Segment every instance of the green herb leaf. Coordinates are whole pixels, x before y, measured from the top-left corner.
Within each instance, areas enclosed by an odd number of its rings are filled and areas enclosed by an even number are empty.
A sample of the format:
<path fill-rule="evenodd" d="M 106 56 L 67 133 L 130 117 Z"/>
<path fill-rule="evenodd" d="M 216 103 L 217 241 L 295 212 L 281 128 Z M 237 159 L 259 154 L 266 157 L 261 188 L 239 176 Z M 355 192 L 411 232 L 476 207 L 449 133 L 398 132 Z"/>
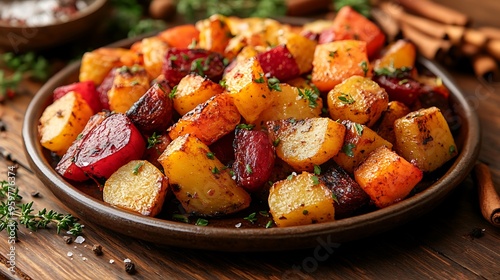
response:
<path fill-rule="evenodd" d="M 253 224 L 257 221 L 256 212 L 254 212 L 248 215 L 248 216 L 243 218 L 243 219 L 248 221 L 252 223 Z"/>
<path fill-rule="evenodd" d="M 364 74 L 364 77 L 368 76 L 367 75 L 368 70 L 369 70 L 367 61 L 363 60 L 364 61 L 360 62 L 359 66 L 361 67 Z"/>
<path fill-rule="evenodd" d="M 142 162 L 140 162 L 134 166 L 133 170 L 133 174 L 136 175 L 137 175 L 140 169 L 144 164 L 144 162 L 140 161 Z"/>
<path fill-rule="evenodd" d="M 321 182 L 319 182 L 319 178 L 315 175 L 313 175 L 312 177 L 311 175 L 312 182 L 313 180 L 313 185 L 317 185 Z"/>
<path fill-rule="evenodd" d="M 174 86 L 169 94 L 169 98 L 172 99 L 174 99 L 175 95 L 177 91 L 177 86 L 178 85 Z"/>
<path fill-rule="evenodd" d="M 270 220 L 266 223 L 265 228 L 271 228 L 273 226 L 273 222 L 274 221 Z"/>
<path fill-rule="evenodd" d="M 335 202 L 338 203 L 339 203 L 337 196 L 336 197 L 335 193 L 332 193 L 332 197 Z"/>
<path fill-rule="evenodd" d="M 449 148 L 449 152 L 451 156 L 452 155 L 456 152 L 456 147 L 453 145 L 452 144 Z"/>
<path fill-rule="evenodd" d="M 342 148 L 342 152 L 344 152 L 347 156 L 352 157 L 354 157 L 353 149 L 356 147 L 355 144 L 351 143 L 349 143 L 345 144 Z"/>
<path fill-rule="evenodd" d="M 215 159 L 215 156 L 213 152 L 207 152 L 207 155 L 206 153 L 207 158 L 211 159 L 211 160 Z"/>
<path fill-rule="evenodd" d="M 354 126 L 355 129 L 357 134 L 360 136 L 362 135 L 363 131 L 363 126 L 361 124 L 355 123 Z"/>
<path fill-rule="evenodd" d="M 245 169 L 247 174 L 252 174 L 253 172 L 253 170 L 251 166 L 249 165 L 251 164 L 246 164 Z"/>
<path fill-rule="evenodd" d="M 220 174 L 220 170 L 216 167 L 212 167 L 214 168 L 210 171 L 214 174 Z"/>
<path fill-rule="evenodd" d="M 355 101 L 350 94 L 346 94 L 344 93 L 342 94 L 337 98 L 340 100 L 340 101 L 346 104 L 353 104 Z"/>
<path fill-rule="evenodd" d="M 282 92 L 281 91 L 280 82 L 276 77 L 272 77 L 268 79 L 268 85 L 269 89 Z"/>
<path fill-rule="evenodd" d="M 200 218 L 199 217 L 195 223 L 195 225 L 200 226 L 207 226 L 209 223 L 209 221 L 205 219 Z"/>
<path fill-rule="evenodd" d="M 247 130 L 251 130 L 256 126 L 252 124 L 238 124 L 236 127 L 236 128 L 241 129 Z"/>
<path fill-rule="evenodd" d="M 274 147 L 277 147 L 279 144 L 281 140 L 278 138 L 276 139 L 272 142 L 272 143 Z"/>
<path fill-rule="evenodd" d="M 309 107 L 314 108 L 316 108 L 318 104 L 317 105 L 317 100 L 319 97 L 319 92 L 314 91 L 308 88 L 307 88 L 302 91 L 299 87 L 298 90 L 298 94 L 301 98 L 309 101 Z"/>
<path fill-rule="evenodd" d="M 259 83 L 263 83 L 265 82 L 264 75 L 263 73 L 258 74 L 260 75 L 259 78 L 255 79 L 254 78 L 254 82 Z"/>
<path fill-rule="evenodd" d="M 189 217 L 183 214 L 173 214 L 172 217 L 173 220 L 180 221 L 185 223 L 189 223 Z"/>
<path fill-rule="evenodd" d="M 270 215 L 268 211 L 262 210 L 263 211 L 259 211 L 259 213 L 260 215 L 265 217 L 269 217 Z"/>
<path fill-rule="evenodd" d="M 147 143 L 147 149 L 153 148 L 156 144 L 161 143 L 161 135 L 157 135 L 156 132 L 152 132 L 154 133 L 149 137 L 148 136 Z"/>
<path fill-rule="evenodd" d="M 321 173 L 321 167 L 318 165 L 314 165 L 314 174 L 316 175 L 320 175 Z"/>

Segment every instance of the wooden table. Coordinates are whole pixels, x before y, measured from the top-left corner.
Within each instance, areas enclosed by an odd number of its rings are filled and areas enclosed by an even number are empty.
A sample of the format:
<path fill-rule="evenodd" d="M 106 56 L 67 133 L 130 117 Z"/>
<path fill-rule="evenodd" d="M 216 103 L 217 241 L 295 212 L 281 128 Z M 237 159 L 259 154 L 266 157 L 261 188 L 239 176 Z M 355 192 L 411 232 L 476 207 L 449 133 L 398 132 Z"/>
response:
<path fill-rule="evenodd" d="M 16 279 L 231 279 L 339 279 L 343 278 L 354 279 L 410 279 L 414 278 L 461 279 L 500 279 L 500 229 L 495 228 L 485 221 L 480 213 L 475 185 L 469 176 L 444 202 L 424 216 L 393 230 L 361 240 L 341 244 L 321 255 L 313 249 L 285 252 L 261 253 L 230 253 L 203 251 L 156 245 L 125 236 L 102 228 L 83 217 L 79 217 L 85 226 L 84 232 L 85 242 L 81 244 L 66 244 L 61 235 L 56 235 L 54 229 L 31 232 L 23 228 L 15 245 L 15 274 L 11 274 L 8 263 L 10 247 L 5 230 L 0 235 L 0 270 L 4 276 Z M 0 105 L 0 117 L 7 129 L 0 133 L 0 147 L 4 154 L 9 153 L 19 164 L 16 174 L 16 182 L 25 200 L 33 200 L 37 209 L 47 208 L 66 213 L 73 213 L 60 201 L 35 177 L 30 169 L 23 151 L 21 136 L 21 126 L 25 110 L 32 96 L 40 84 L 23 83 L 30 92 Z M 500 117 L 500 83 L 484 85 L 469 72 L 455 72 L 450 68 L 455 79 L 473 103 L 482 124 L 483 132 L 480 159 L 490 165 L 498 192 L 500 190 Z M 477 25 L 486 24 L 500 26 L 497 16 L 500 11 L 500 4 L 495 1 L 461 1 L 457 3 L 441 0 L 449 5 L 470 13 L 477 21 Z M 13 165 L 9 158 L 1 158 L 0 163 L 1 179 L 5 180 L 8 167 Z M 135 263 L 136 272 L 133 276 L 125 273 L 124 259 L 129 259 Z M 103 246 L 103 256 L 97 256 L 91 250 L 94 243 Z M 471 238 L 470 233 L 475 228 L 484 230 L 484 237 Z M 31 197 L 32 192 L 39 192 L 38 197 Z"/>

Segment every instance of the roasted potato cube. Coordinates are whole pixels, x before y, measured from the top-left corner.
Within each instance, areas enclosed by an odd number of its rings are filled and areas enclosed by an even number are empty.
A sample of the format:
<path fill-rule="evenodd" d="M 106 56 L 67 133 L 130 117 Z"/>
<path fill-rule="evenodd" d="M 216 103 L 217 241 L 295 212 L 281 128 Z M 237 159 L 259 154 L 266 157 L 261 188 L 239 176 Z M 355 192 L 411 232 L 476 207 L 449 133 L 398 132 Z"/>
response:
<path fill-rule="evenodd" d="M 270 107 L 274 96 L 268 86 L 268 81 L 260 64 L 256 58 L 250 58 L 241 63 L 238 63 L 232 70 L 227 73 L 225 77 L 227 89 L 230 93 L 239 112 L 248 123 L 254 123 L 260 114 L 262 112 Z"/>
<path fill-rule="evenodd" d="M 213 96 L 224 92 L 224 88 L 219 84 L 213 82 L 206 77 L 203 77 L 195 73 L 191 73 L 183 78 L 181 80 L 177 86 L 175 93 L 171 95 L 173 101 L 173 105 L 176 111 L 181 115 L 183 115 L 190 111 L 200 104 L 205 102 Z"/>
<path fill-rule="evenodd" d="M 200 31 L 198 45 L 200 48 L 224 54 L 227 45 L 232 37 L 232 34 L 229 27 L 226 23 L 226 17 L 219 14 L 215 14 L 206 19 L 198 21 L 196 24 L 196 28 Z"/>
<path fill-rule="evenodd" d="M 392 148 L 392 144 L 378 135 L 371 129 L 363 125 L 349 121 L 344 121 L 343 124 L 347 127 L 343 145 L 341 151 L 333 158 L 336 163 L 351 175 L 356 167 L 365 160 L 369 153 L 381 146 L 385 146 L 391 149 Z"/>
<path fill-rule="evenodd" d="M 387 107 L 389 101 L 389 97 L 385 90 L 369 78 L 358 76 L 352 76 L 341 83 L 328 93 L 327 98 L 329 113 L 332 119 L 337 120 L 349 120 L 370 127 L 374 125 Z"/>
<path fill-rule="evenodd" d="M 396 137 L 396 151 L 407 160 L 413 163 L 418 167 L 425 172 L 433 171 L 458 154 L 458 150 L 448 125 L 440 110 L 435 107 L 431 107 L 413 112 L 395 121 L 394 129 Z"/>
<path fill-rule="evenodd" d="M 120 48 L 101 48 L 88 52 L 83 55 L 79 75 L 79 81 L 93 81 L 97 85 L 101 84 L 104 79 L 113 68 L 124 66 L 131 66 L 140 62 L 139 56 L 131 50 Z"/>
<path fill-rule="evenodd" d="M 411 111 L 404 103 L 396 101 L 390 101 L 387 108 L 383 113 L 381 119 L 377 127 L 377 134 L 394 145 L 395 145 L 396 141 L 394 129 L 394 124 L 396 120 L 407 115 Z"/>
<path fill-rule="evenodd" d="M 204 103 L 200 104 L 191 111 L 187 113 L 172 126 L 168 129 L 170 138 L 174 139 L 182 135 L 189 134 L 196 137 L 207 145 L 210 145 L 225 135 L 232 131 L 241 120 L 241 116 L 233 102 L 232 98 L 228 94 L 222 93 L 213 97 Z"/>
<path fill-rule="evenodd" d="M 168 128 L 172 122 L 173 108 L 172 100 L 168 96 L 170 89 L 166 81 L 161 81 L 158 83 L 153 84 L 141 98 L 136 102 L 132 106 L 126 113 L 127 116 L 143 134 L 150 134 L 156 131 L 158 132 L 162 132 Z"/>
<path fill-rule="evenodd" d="M 272 142 L 276 144 L 276 150 L 278 157 L 298 171 L 312 171 L 315 165 L 323 164 L 337 154 L 342 147 L 346 128 L 343 125 L 328 118 L 311 118 L 309 119 L 299 120 L 291 119 L 274 121 L 270 121 L 266 123 Z"/>
<path fill-rule="evenodd" d="M 309 39 L 299 34 L 291 32 L 286 32 L 278 38 L 280 43 L 285 45 L 290 52 L 294 58 L 298 66 L 300 75 L 311 71 L 313 66 L 312 63 L 314 56 L 315 49 L 317 45 L 317 42 Z"/>
<path fill-rule="evenodd" d="M 313 60 L 312 81 L 320 91 L 329 91 L 346 79 L 354 75 L 363 76 L 368 76 L 368 72 L 370 67 L 366 51 L 366 43 L 362 41 L 350 40 L 343 40 L 324 44 L 319 44 L 316 48 Z"/>
<path fill-rule="evenodd" d="M 93 114 L 92 110 L 85 100 L 81 96 L 79 93 L 73 92 L 69 92 L 62 97 L 56 100 L 43 111 L 39 121 L 38 131 L 40 136 L 40 144 L 44 147 L 60 156 L 64 154 L 82 131 L 86 124 Z"/>
<path fill-rule="evenodd" d="M 333 221 L 335 209 L 331 190 L 318 180 L 318 176 L 304 172 L 299 175 L 274 183 L 269 192 L 268 202 L 273 219 L 278 227 L 283 227 L 305 225 Z"/>
<path fill-rule="evenodd" d="M 163 41 L 158 37 L 150 37 L 144 38 L 141 42 L 140 49 L 139 51 L 143 58 L 143 64 L 145 69 L 148 74 L 150 79 L 152 80 L 158 77 L 162 73 L 162 69 L 165 57 L 168 50 L 168 44 Z"/>
<path fill-rule="evenodd" d="M 172 187 L 173 193 L 188 213 L 207 216 L 216 216 L 228 214 L 236 212 L 246 208 L 249 206 L 251 199 L 250 195 L 242 188 L 238 187 L 228 171 L 225 167 L 216 157 L 212 157 L 208 146 L 195 137 L 188 134 L 179 137 L 173 140 L 158 160 L 162 165 Z"/>
<path fill-rule="evenodd" d="M 99 94 L 94 83 L 91 81 L 86 81 L 84 82 L 78 82 L 67 85 L 61 86 L 56 88 L 53 93 L 53 99 L 55 100 L 61 97 L 70 92 L 74 91 L 80 94 L 81 96 L 87 103 L 92 109 L 95 114 L 101 111 L 102 107 L 101 103 L 99 99 Z"/>
<path fill-rule="evenodd" d="M 119 113 L 124 113 L 128 111 L 134 103 L 140 99 L 146 92 L 150 88 L 149 83 L 149 78 L 147 73 L 143 67 L 136 65 L 129 67 L 121 67 L 116 71 L 112 87 L 107 93 L 110 110 Z"/>
<path fill-rule="evenodd" d="M 401 39 L 389 45 L 383 53 L 382 57 L 375 60 L 373 64 L 374 71 L 380 70 L 384 68 L 391 70 L 403 68 L 410 69 L 414 67 L 416 58 L 416 48 L 414 44 L 406 40 Z"/>
<path fill-rule="evenodd" d="M 423 177 L 423 172 L 415 166 L 407 161 L 396 153 L 384 146 L 381 146 L 371 153 L 367 158 L 354 172 L 354 178 L 368 195 L 377 207 L 382 208 L 393 204 L 405 198 Z"/>
<path fill-rule="evenodd" d="M 260 126 L 265 125 L 267 121 L 289 119 L 287 118 L 302 119 L 320 117 L 322 112 L 323 104 L 322 100 L 318 92 L 311 88 L 303 88 L 303 89 L 295 87 L 282 83 L 280 85 L 281 91 L 273 92 L 274 96 L 272 104 L 269 109 L 263 111 L 256 122 L 256 124 Z"/>
<path fill-rule="evenodd" d="M 168 179 L 161 171 L 148 161 L 142 160 L 132 160 L 115 171 L 106 181 L 103 190 L 103 201 L 117 207 L 122 208 L 136 212 L 146 216 L 156 216 L 161 210 L 169 189 Z"/>

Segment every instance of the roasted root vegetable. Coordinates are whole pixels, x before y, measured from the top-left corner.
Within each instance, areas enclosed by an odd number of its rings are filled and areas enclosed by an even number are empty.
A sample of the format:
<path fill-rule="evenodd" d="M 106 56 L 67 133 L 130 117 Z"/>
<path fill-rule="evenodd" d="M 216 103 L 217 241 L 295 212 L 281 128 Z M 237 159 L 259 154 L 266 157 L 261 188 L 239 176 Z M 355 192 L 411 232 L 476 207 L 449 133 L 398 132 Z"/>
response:
<path fill-rule="evenodd" d="M 136 101 L 126 113 L 127 116 L 143 134 L 151 134 L 154 132 L 162 132 L 168 128 L 171 125 L 173 112 L 173 102 L 169 97 L 170 89 L 165 81 L 153 84 L 141 98 L 137 102 Z"/>
<path fill-rule="evenodd" d="M 299 69 L 299 73 L 302 74 L 307 73 L 311 71 L 313 66 L 312 63 L 314 57 L 314 53 L 317 45 L 317 41 L 309 39 L 299 34 L 292 32 L 284 32 L 283 35 L 278 38 L 281 45 L 283 43 L 292 55 L 296 62 Z"/>
<path fill-rule="evenodd" d="M 416 59 L 416 49 L 415 45 L 408 41 L 400 39 L 389 45 L 385 50 L 382 56 L 374 61 L 373 66 L 374 71 L 380 71 L 385 68 L 388 69 L 414 68 Z"/>
<path fill-rule="evenodd" d="M 274 97 L 271 106 L 267 110 L 263 111 L 256 122 L 256 125 L 265 126 L 267 121 L 282 120 L 291 118 L 298 119 L 302 119 L 320 117 L 323 106 L 323 102 L 318 92 L 311 88 L 298 88 L 284 83 L 280 85 L 281 91 L 277 91 L 273 92 Z"/>
<path fill-rule="evenodd" d="M 107 178 L 120 167 L 132 160 L 140 159 L 144 152 L 146 145 L 142 135 L 129 119 L 123 114 L 112 114 L 104 120 L 87 134 L 81 143 L 79 151 L 75 161 L 76 166 L 80 168 L 88 175 L 95 178 Z"/>
<path fill-rule="evenodd" d="M 371 129 L 363 125 L 349 121 L 344 121 L 343 123 L 346 127 L 345 138 L 341 150 L 333 159 L 338 165 L 349 173 L 352 174 L 355 168 L 364 161 L 370 152 L 381 146 L 385 146 L 392 149 L 392 144 L 378 135 L 378 134 Z"/>
<path fill-rule="evenodd" d="M 368 76 L 370 67 L 366 51 L 366 43 L 362 41 L 352 40 L 344 40 L 323 44 L 319 44 L 316 48 L 313 59 L 312 82 L 319 90 L 325 92 L 329 91 L 346 79 L 354 75 L 363 76 Z"/>
<path fill-rule="evenodd" d="M 261 190 L 267 184 L 273 170 L 275 159 L 275 150 L 266 132 L 257 130 L 237 129 L 234 141 L 234 146 L 235 160 L 232 166 L 235 176 L 237 184 L 250 192 L 255 192 Z"/>
<path fill-rule="evenodd" d="M 404 103 L 396 101 L 392 101 L 388 103 L 387 109 L 383 113 L 381 118 L 377 126 L 376 132 L 380 136 L 394 145 L 395 145 L 396 141 L 394 129 L 394 124 L 396 120 L 405 116 L 410 113 L 410 110 Z"/>
<path fill-rule="evenodd" d="M 336 86 L 327 94 L 328 109 L 331 118 L 335 120 L 348 120 L 371 127 L 375 124 L 386 109 L 390 98 L 383 88 L 369 78 L 358 76 L 352 76 Z"/>
<path fill-rule="evenodd" d="M 162 72 L 163 63 L 168 49 L 168 44 L 163 41 L 158 37 L 152 37 L 148 38 L 144 38 L 141 42 L 140 47 L 138 51 L 141 56 L 142 54 L 143 64 L 145 69 L 149 76 L 150 80 L 157 78 Z"/>
<path fill-rule="evenodd" d="M 274 96 L 268 86 L 268 79 L 265 77 L 264 72 L 259 62 L 256 58 L 251 58 L 238 65 L 225 75 L 226 87 L 234 101 L 234 103 L 247 123 L 254 123 L 262 112 L 270 107 Z"/>
<path fill-rule="evenodd" d="M 186 49 L 194 42 L 198 41 L 200 32 L 193 24 L 187 24 L 183 25 L 178 25 L 163 31 L 158 34 L 158 37 L 163 41 L 167 43 L 169 47 L 173 48 Z"/>
<path fill-rule="evenodd" d="M 282 81 L 294 78 L 300 75 L 300 70 L 298 65 L 295 59 L 291 53 L 288 49 L 286 45 L 279 45 L 270 49 L 260 53 L 256 57 L 264 72 L 267 77 L 275 77 Z"/>
<path fill-rule="evenodd" d="M 295 176 L 291 175 L 290 179 L 285 179 L 274 183 L 269 192 L 268 204 L 275 224 L 279 227 L 283 227 L 305 225 L 333 221 L 335 213 L 333 198 L 331 190 L 320 181 L 317 176 L 303 171 L 301 174 Z"/>
<path fill-rule="evenodd" d="M 101 84 L 104 79 L 113 68 L 124 66 L 132 66 L 140 62 L 139 56 L 134 52 L 128 49 L 120 48 L 100 48 L 93 51 L 85 53 L 82 58 L 79 77 L 79 81 L 92 81 L 97 85 Z"/>
<path fill-rule="evenodd" d="M 458 150 L 448 125 L 440 110 L 434 106 L 430 108 L 423 109 L 413 112 L 395 121 L 394 129 L 396 138 L 396 151 L 403 157 L 414 164 L 425 172 L 433 171 L 458 154 Z"/>
<path fill-rule="evenodd" d="M 56 100 L 44 110 L 40 119 L 38 129 L 40 137 L 40 142 L 42 146 L 60 156 L 64 155 L 73 142 L 82 131 L 93 113 L 92 109 L 90 107 L 80 94 L 73 91 L 66 94 L 62 97 Z"/>
<path fill-rule="evenodd" d="M 173 105 L 176 111 L 181 115 L 183 115 L 190 111 L 200 104 L 205 102 L 212 97 L 223 92 L 224 88 L 219 84 L 212 81 L 206 77 L 203 77 L 195 73 L 191 73 L 183 77 L 175 89 L 170 95 L 173 101 Z"/>
<path fill-rule="evenodd" d="M 204 216 L 219 216 L 237 212 L 246 208 L 250 205 L 251 197 L 243 188 L 237 186 L 235 181 L 231 177 L 229 171 L 216 157 L 212 157 L 208 146 L 194 136 L 187 134 L 173 140 L 158 160 L 160 161 L 172 187 L 173 193 L 182 205 L 186 212 Z"/>
<path fill-rule="evenodd" d="M 231 97 L 227 94 L 219 94 L 199 105 L 191 111 L 182 116 L 175 124 L 167 129 L 172 140 L 182 135 L 189 134 L 196 137 L 207 145 L 210 145 L 228 133 L 233 131 L 237 124 L 239 124 L 241 117 Z"/>
<path fill-rule="evenodd" d="M 147 137 L 147 145 L 146 149 L 142 158 L 146 160 L 154 165 L 158 168 L 162 170 L 163 168 L 158 161 L 158 159 L 164 151 L 169 144 L 170 144 L 171 140 L 167 133 L 159 134 L 155 132 Z"/>
<path fill-rule="evenodd" d="M 270 121 L 266 123 L 271 140 L 275 144 L 277 156 L 291 166 L 297 171 L 313 171 L 315 165 L 321 165 L 336 155 L 341 150 L 346 129 L 343 125 L 328 118 L 311 118 L 309 119 L 299 120 L 291 119 L 274 121 Z"/>
<path fill-rule="evenodd" d="M 91 81 L 85 81 L 83 82 L 78 82 L 56 88 L 53 93 L 53 99 L 55 100 L 60 98 L 66 94 L 73 91 L 79 93 L 81 96 L 87 103 L 90 106 L 94 113 L 98 113 L 102 110 L 102 106 L 99 99 L 99 94 L 94 83 Z"/>
<path fill-rule="evenodd" d="M 107 93 L 110 110 L 119 113 L 124 113 L 128 111 L 132 105 L 142 97 L 149 88 L 149 78 L 144 68 L 137 65 L 130 67 L 121 67 L 116 70 L 111 89 Z"/>
<path fill-rule="evenodd" d="M 408 196 L 417 183 L 422 179 L 423 173 L 420 169 L 409 162 L 395 152 L 384 146 L 381 146 L 371 153 L 367 158 L 354 172 L 354 177 L 356 181 L 370 197 L 373 202 L 377 207 L 381 208 L 389 206 L 403 199 Z"/>
<path fill-rule="evenodd" d="M 198 45 L 198 47 L 211 51 L 217 52 L 221 54 L 224 54 L 226 47 L 233 36 L 229 27 L 226 23 L 226 17 L 218 14 L 216 14 L 206 19 L 198 21 L 196 24 L 196 28 L 200 31 Z"/>
<path fill-rule="evenodd" d="M 132 160 L 115 171 L 105 182 L 103 190 L 103 201 L 115 206 L 136 212 L 146 216 L 156 216 L 161 210 L 169 189 L 168 179 L 159 169 L 149 162 L 144 160 Z"/>

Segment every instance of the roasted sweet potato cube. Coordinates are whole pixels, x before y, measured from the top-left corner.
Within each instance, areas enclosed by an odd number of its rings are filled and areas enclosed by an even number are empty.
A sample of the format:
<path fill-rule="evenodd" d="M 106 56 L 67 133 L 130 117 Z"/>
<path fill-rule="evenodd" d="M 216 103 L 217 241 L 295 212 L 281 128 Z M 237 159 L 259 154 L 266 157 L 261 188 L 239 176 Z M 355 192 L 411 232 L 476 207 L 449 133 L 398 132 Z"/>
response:
<path fill-rule="evenodd" d="M 263 111 L 256 122 L 256 125 L 264 127 L 267 121 L 279 120 L 283 120 L 291 118 L 298 119 L 302 119 L 318 117 L 322 114 L 323 102 L 318 92 L 311 88 L 298 88 L 282 83 L 280 85 L 281 91 L 273 92 L 274 96 L 272 104 L 269 109 Z"/>
<path fill-rule="evenodd" d="M 80 94 L 73 91 L 66 94 L 62 97 L 56 100 L 44 110 L 40 118 L 38 129 L 40 137 L 40 144 L 44 147 L 60 156 L 62 156 L 68 149 L 84 128 L 86 124 L 93 114 L 92 110 L 85 100 L 81 96 Z"/>
<path fill-rule="evenodd" d="M 172 126 L 168 129 L 171 139 L 175 139 L 181 135 L 190 134 L 196 137 L 208 146 L 235 129 L 236 125 L 240 122 L 241 116 L 233 102 L 232 98 L 227 94 L 223 93 L 215 96 L 194 108 L 193 110 L 187 113 Z"/>
<path fill-rule="evenodd" d="M 392 149 L 392 144 L 378 135 L 371 129 L 363 125 L 349 121 L 344 121 L 342 122 L 346 127 L 346 131 L 343 145 L 341 150 L 333 159 L 338 165 L 349 173 L 352 174 L 355 168 L 364 161 L 370 152 L 381 146 L 385 146 Z"/>
<path fill-rule="evenodd" d="M 117 207 L 133 211 L 143 215 L 153 217 L 160 213 L 166 197 L 169 191 L 169 184 L 168 179 L 161 171 L 148 161 L 142 160 L 132 160 L 121 167 L 110 176 L 105 182 L 103 190 L 103 201 Z"/>
<path fill-rule="evenodd" d="M 270 107 L 274 96 L 268 86 L 268 81 L 260 64 L 256 58 L 250 58 L 241 63 L 239 63 L 230 71 L 225 75 L 226 88 L 230 93 L 238 110 L 247 123 L 254 123 L 260 114 L 262 112 Z"/>
<path fill-rule="evenodd" d="M 412 68 L 415 66 L 416 54 L 416 48 L 414 44 L 406 40 L 401 39 L 389 45 L 384 52 L 382 56 L 374 61 L 373 65 L 374 71 L 380 70 L 384 68 L 393 69 L 408 68 Z"/>
<path fill-rule="evenodd" d="M 350 40 L 344 40 L 319 45 L 317 46 L 314 54 L 312 76 L 312 81 L 320 91 L 329 91 L 346 79 L 354 75 L 363 76 L 368 76 L 370 66 L 366 51 L 366 43 L 362 41 Z"/>
<path fill-rule="evenodd" d="M 384 146 L 381 146 L 371 153 L 367 158 L 354 172 L 354 178 L 368 195 L 377 207 L 381 208 L 389 206 L 405 198 L 423 177 L 423 172 L 418 168 L 404 159 L 395 152 Z"/>
<path fill-rule="evenodd" d="M 365 17 L 349 6 L 343 6 L 338 12 L 334 20 L 332 28 L 324 31 L 320 34 L 319 43 L 321 44 L 341 40 L 350 40 L 354 39 L 363 41 L 367 43 L 367 52 L 369 57 L 372 58 L 376 55 L 383 46 L 385 42 L 385 36 L 384 34 L 377 25 Z"/>
<path fill-rule="evenodd" d="M 113 68 L 124 66 L 132 66 L 140 62 L 140 59 L 138 55 L 129 49 L 117 48 L 100 48 L 89 52 L 87 52 L 83 55 L 79 75 L 79 81 L 92 81 L 97 85 L 101 84 L 104 79 Z"/>
<path fill-rule="evenodd" d="M 226 47 L 233 36 L 229 27 L 226 23 L 226 17 L 219 14 L 215 14 L 206 19 L 198 21 L 196 24 L 197 29 L 200 31 L 199 38 L 198 46 L 204 49 L 224 54 Z"/>
<path fill-rule="evenodd" d="M 158 77 L 162 73 L 162 69 L 165 57 L 168 50 L 168 44 L 163 41 L 158 37 L 150 37 L 144 38 L 141 42 L 140 47 L 138 51 L 141 56 L 142 54 L 144 68 L 148 74 L 150 79 L 152 80 Z"/>
<path fill-rule="evenodd" d="M 162 82 L 153 84 L 141 98 L 131 106 L 131 107 L 126 113 L 127 116 L 143 134 L 151 134 L 154 132 L 162 132 L 168 128 L 171 125 L 173 113 L 173 102 L 168 96 L 170 89 L 165 80 Z"/>
<path fill-rule="evenodd" d="M 199 41 L 199 31 L 194 24 L 186 24 L 184 25 L 180 25 L 169 28 L 164 31 L 160 32 L 158 35 L 159 38 L 168 44 L 168 46 L 174 48 L 185 49 L 192 44 L 193 41 Z"/>
<path fill-rule="evenodd" d="M 435 107 L 423 109 L 410 113 L 404 117 L 395 121 L 394 129 L 396 137 L 396 151 L 407 160 L 411 162 L 425 172 L 433 171 L 458 154 L 458 150 L 448 125 L 444 117 L 439 109 Z"/>
<path fill-rule="evenodd" d="M 256 56 L 266 76 L 271 77 L 275 77 L 281 81 L 285 81 L 291 79 L 300 75 L 300 70 L 296 60 L 292 54 L 288 49 L 286 45 L 279 45 L 270 49 L 260 53 Z"/>
<path fill-rule="evenodd" d="M 383 113 L 380 121 L 377 126 L 377 134 L 394 145 L 395 145 L 396 141 L 394 129 L 394 124 L 396 120 L 405 116 L 411 111 L 404 103 L 396 101 L 392 101 L 388 103 L 387 109 Z"/>
<path fill-rule="evenodd" d="M 229 170 L 215 157 L 209 156 L 212 154 L 207 145 L 195 137 L 187 134 L 173 140 L 161 156 L 160 155 L 159 161 L 162 165 L 171 185 L 174 194 L 187 212 L 205 216 L 217 216 L 234 213 L 248 207 L 252 198 L 244 189 L 237 186 L 235 181 L 231 177 Z"/>
<path fill-rule="evenodd" d="M 224 88 L 219 84 L 212 81 L 206 77 L 203 77 L 195 73 L 191 73 L 183 78 L 182 79 L 177 86 L 175 92 L 171 96 L 175 110 L 181 115 L 183 115 L 190 111 L 200 104 L 205 102 L 213 96 L 224 92 Z"/>
<path fill-rule="evenodd" d="M 358 76 L 352 76 L 345 80 L 328 93 L 327 97 L 329 114 L 333 120 L 349 120 L 357 123 L 366 125 L 370 127 L 374 125 L 387 107 L 389 101 L 389 97 L 385 90 L 369 78 Z"/>
<path fill-rule="evenodd" d="M 311 71 L 313 66 L 312 63 L 314 56 L 315 49 L 317 45 L 317 42 L 309 39 L 299 34 L 291 32 L 286 32 L 281 36 L 279 38 L 279 42 L 285 45 L 290 52 L 294 58 L 298 66 L 300 75 Z"/>
<path fill-rule="evenodd" d="M 318 176 L 304 172 L 299 175 L 274 183 L 269 192 L 268 202 L 273 219 L 278 227 L 283 227 L 305 225 L 333 221 L 335 212 L 331 190 L 318 180 Z"/>
<path fill-rule="evenodd" d="M 312 118 L 308 119 L 300 120 L 291 119 L 274 121 L 270 121 L 266 123 L 272 143 L 276 143 L 276 152 L 279 157 L 297 171 L 312 171 L 315 165 L 323 164 L 337 154 L 340 150 L 344 141 L 345 129 L 343 125 L 328 118 Z"/>
<path fill-rule="evenodd" d="M 131 67 L 124 66 L 118 69 L 115 74 L 112 87 L 107 93 L 110 110 L 119 113 L 124 113 L 128 111 L 132 105 L 142 97 L 150 87 L 148 74 L 142 66 L 135 65 Z"/>

